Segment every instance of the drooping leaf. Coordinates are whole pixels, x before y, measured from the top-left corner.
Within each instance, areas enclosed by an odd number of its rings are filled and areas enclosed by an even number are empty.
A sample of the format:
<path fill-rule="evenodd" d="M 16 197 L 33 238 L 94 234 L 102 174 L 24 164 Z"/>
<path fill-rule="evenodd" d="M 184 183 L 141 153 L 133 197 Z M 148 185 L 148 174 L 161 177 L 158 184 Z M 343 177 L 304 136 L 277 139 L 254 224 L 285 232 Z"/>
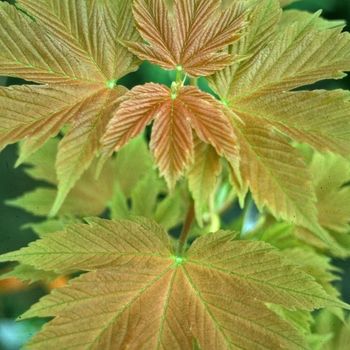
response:
<path fill-rule="evenodd" d="M 114 164 L 110 158 L 105 164 L 98 179 L 95 179 L 96 165 L 95 159 L 90 166 L 82 175 L 69 192 L 57 214 L 61 216 L 65 215 L 69 216 L 74 215 L 80 216 L 99 215 L 104 212 L 107 206 L 107 202 L 112 198 L 114 181 Z M 52 205 L 57 195 L 57 184 L 56 175 L 54 171 L 55 160 L 57 152 L 58 140 L 56 139 L 49 139 L 46 144 L 26 159 L 25 164 L 30 165 L 25 171 L 28 175 L 38 180 L 43 180 L 56 187 L 39 187 L 32 191 L 26 193 L 20 197 L 6 201 L 8 205 L 19 207 L 36 215 L 43 216 L 48 216 L 51 212 Z"/>
<path fill-rule="evenodd" d="M 325 309 L 316 315 L 315 330 L 315 334 L 317 334 L 325 336 L 329 335 L 321 345 L 320 349 L 324 350 L 343 349 L 347 349 L 350 339 L 350 320 L 349 315 L 345 320 L 341 320 L 329 311 L 330 310 Z"/>
<path fill-rule="evenodd" d="M 168 196 L 163 199 L 157 206 L 154 213 L 153 218 L 157 223 L 165 229 L 168 230 L 180 224 L 183 220 L 185 210 L 183 203 L 181 199 L 181 192 L 176 190 L 172 197 Z"/>
<path fill-rule="evenodd" d="M 45 234 L 63 230 L 65 226 L 69 223 L 75 222 L 73 221 L 75 220 L 70 217 L 70 218 L 49 219 L 39 223 L 29 223 L 22 226 L 22 228 L 29 228 L 33 230 L 39 237 L 43 237 Z M 78 219 L 77 222 L 79 222 Z"/>
<path fill-rule="evenodd" d="M 327 306 L 348 307 L 347 305 L 328 295 L 311 278 L 293 264 L 277 255 L 271 246 L 263 242 L 233 241 L 233 232 L 221 231 L 206 235 L 196 240 L 184 257 L 176 255 L 170 245 L 166 232 L 153 222 L 142 218 L 134 222 L 122 220 L 114 221 L 92 218 L 85 224 L 71 225 L 64 231 L 46 235 L 42 240 L 32 243 L 26 248 L 2 256 L 0 260 L 18 260 L 44 270 L 62 272 L 72 268 L 88 272 L 72 280 L 67 287 L 56 290 L 26 312 L 21 318 L 55 316 L 25 347 L 38 349 L 78 347 L 122 348 L 128 346 L 137 349 L 161 348 L 182 349 L 193 349 L 194 337 L 201 349 L 251 348 L 298 349 L 308 349 L 307 343 L 296 329 L 267 308 L 265 302 L 305 310 Z"/>
<path fill-rule="evenodd" d="M 144 135 L 140 135 L 140 136 L 130 140 L 128 144 L 124 147 L 118 151 L 116 162 L 115 171 L 115 177 L 121 189 L 125 194 L 126 196 L 130 196 L 132 189 L 138 181 L 150 171 L 152 171 L 153 167 L 153 163 L 150 157 L 149 152 L 148 146 L 145 139 L 144 140 Z"/>
<path fill-rule="evenodd" d="M 349 256 L 350 252 L 349 248 L 350 244 L 350 212 L 348 204 L 350 200 L 350 188 L 347 184 L 350 178 L 350 168 L 348 160 L 342 158 L 333 154 L 328 154 L 322 155 L 316 152 L 313 156 L 310 166 L 315 185 L 317 198 L 318 220 L 320 224 L 325 229 L 332 242 L 331 248 L 329 247 L 317 237 L 306 229 L 298 228 L 295 231 L 297 235 L 307 242 L 323 250 L 330 249 L 333 255 L 341 257 L 345 257 Z"/>
<path fill-rule="evenodd" d="M 305 163 L 303 163 L 301 155 L 282 137 L 276 133 L 265 128 L 263 122 L 259 119 L 254 119 L 249 115 L 244 115 L 245 124 L 236 124 L 240 132 L 239 144 L 242 157 L 240 169 L 243 180 L 251 189 L 255 202 L 260 210 L 266 204 L 276 218 L 285 217 L 292 221 L 310 229 L 327 241 L 327 236 L 319 224 L 317 218 L 317 211 L 315 205 L 315 196 L 312 184 L 311 176 Z"/>
<path fill-rule="evenodd" d="M 125 0 L 113 1 L 98 1 L 90 0 L 82 2 L 77 0 L 68 1 L 56 0 L 45 1 L 21 0 L 18 4 L 23 12 L 5 2 L 0 2 L 0 75 L 13 76 L 45 85 L 24 85 L 0 89 L 0 148 L 25 138 L 18 163 L 23 161 L 46 142 L 51 137 L 57 135 L 64 125 L 70 124 L 70 128 L 60 143 L 56 161 L 56 165 L 59 190 L 52 210 L 53 214 L 57 213 L 69 191 L 100 150 L 100 140 L 112 113 L 119 104 L 119 98 L 127 91 L 124 87 L 116 85 L 116 81 L 125 74 L 136 69 L 140 62 L 117 40 L 138 40 L 138 35 L 134 27 L 130 1 Z"/>
<path fill-rule="evenodd" d="M 233 120 L 239 132 L 241 185 L 237 180 L 236 174 L 232 174 L 232 180 L 242 198 L 249 187 L 259 208 L 266 205 L 275 217 L 279 217 L 307 228 L 329 244 L 331 238 L 319 223 L 311 175 L 298 152 L 289 145 L 288 138 L 300 142 L 305 142 L 318 151 L 332 151 L 348 157 L 350 150 L 349 93 L 340 90 L 330 91 L 288 91 L 297 87 L 307 85 L 323 79 L 338 79 L 344 76 L 343 71 L 350 70 L 350 34 L 340 32 L 341 28 L 317 19 L 319 14 L 311 15 L 305 13 L 291 25 L 283 26 L 283 17 L 276 33 L 276 26 L 281 14 L 277 0 L 263 0 L 249 14 L 249 25 L 242 31 L 247 33 L 241 40 L 229 47 L 229 52 L 249 56 L 245 61 L 239 62 L 208 77 L 209 84 L 236 116 Z"/>
<path fill-rule="evenodd" d="M 174 91 L 162 85 L 150 83 L 142 86 L 137 86 L 124 95 L 128 99 L 121 104 L 108 126 L 108 129 L 102 140 L 104 146 L 103 153 L 104 159 L 116 149 L 123 147 L 132 137 L 136 137 L 154 118 L 150 147 L 161 173 L 165 178 L 170 189 L 174 188 L 175 183 L 189 164 L 193 154 L 192 127 L 200 139 L 206 143 L 211 144 L 219 155 L 224 155 L 233 165 L 238 163 L 238 152 L 235 135 L 230 122 L 222 111 L 223 106 L 213 97 L 193 86 L 184 86 Z"/>
<path fill-rule="evenodd" d="M 137 28 L 143 37 L 150 45 L 139 43 L 130 42 L 125 43 L 128 48 L 142 59 L 158 65 L 165 69 L 182 71 L 189 76 L 195 77 L 208 75 L 238 60 L 237 55 L 233 55 L 220 51 L 239 38 L 239 32 L 245 24 L 246 10 L 243 1 L 236 1 L 224 11 L 218 11 L 220 4 L 219 0 L 202 1 L 198 0 L 175 0 L 172 6 L 171 16 L 169 16 L 168 9 L 163 0 L 135 0 L 133 10 Z"/>
<path fill-rule="evenodd" d="M 287 6 L 288 5 L 294 2 L 299 1 L 301 0 L 279 0 L 281 7 Z"/>
<path fill-rule="evenodd" d="M 309 12 L 297 10 L 288 10 L 283 12 L 281 20 L 278 24 L 278 30 L 281 31 L 285 30 L 286 27 L 292 25 L 296 22 L 302 19 L 306 19 L 310 16 Z M 331 20 L 333 21 L 327 20 L 321 17 L 315 18 L 315 25 L 316 23 L 315 29 L 323 30 L 329 28 L 342 28 L 346 25 L 346 21 L 342 20 Z M 316 13 L 321 13 L 321 9 L 320 11 Z"/>
<path fill-rule="evenodd" d="M 202 212 L 203 206 L 207 201 L 209 197 L 213 192 L 215 188 L 217 175 L 221 172 L 221 166 L 220 159 L 214 148 L 210 144 L 206 144 L 197 137 L 194 139 L 194 158 L 193 163 L 189 168 L 187 176 L 189 183 L 189 188 L 195 201 L 195 212 L 197 221 L 201 226 L 202 220 Z"/>
<path fill-rule="evenodd" d="M 11 277 L 13 277 L 25 282 L 29 281 L 30 284 L 40 281 L 44 281 L 47 283 L 51 283 L 60 276 L 52 271 L 39 270 L 29 265 L 21 264 L 16 266 L 10 271 L 0 276 L 1 279 Z"/>
<path fill-rule="evenodd" d="M 131 197 L 132 203 L 132 212 L 134 215 L 148 217 L 146 218 L 151 218 L 152 216 L 157 202 L 157 198 L 160 191 L 160 185 L 157 173 L 154 171 L 145 175 L 135 186 L 132 191 Z"/>

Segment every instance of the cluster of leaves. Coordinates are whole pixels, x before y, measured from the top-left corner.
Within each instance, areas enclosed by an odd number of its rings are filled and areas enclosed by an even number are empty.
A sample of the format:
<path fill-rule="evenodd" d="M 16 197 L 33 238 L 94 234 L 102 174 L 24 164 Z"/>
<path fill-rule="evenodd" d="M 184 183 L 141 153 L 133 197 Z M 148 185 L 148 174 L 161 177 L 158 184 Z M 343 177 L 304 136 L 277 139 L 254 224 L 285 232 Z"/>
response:
<path fill-rule="evenodd" d="M 349 180 L 350 128 L 349 91 L 294 90 L 322 79 L 340 79 L 350 67 L 350 34 L 341 32 L 343 23 L 326 21 L 315 14 L 280 9 L 293 1 L 263 0 L 173 0 L 105 0 L 18 0 L 16 6 L 0 3 L 0 75 L 13 76 L 37 83 L 0 88 L 0 147 L 22 140 L 18 163 L 29 163 L 28 175 L 49 184 L 8 203 L 50 218 L 39 224 L 29 224 L 41 238 L 21 250 L 3 255 L 0 261 L 19 261 L 19 265 L 6 275 L 33 282 L 78 274 L 67 286 L 52 292 L 19 318 L 55 316 L 25 347 L 35 349 L 53 348 L 174 349 L 307 349 L 346 342 L 346 337 L 327 326 L 326 321 L 335 318 L 347 330 L 349 321 L 338 308 L 350 309 L 333 285 L 338 270 L 332 266 L 326 252 L 341 258 L 350 256 Z M 120 78 L 137 69 L 143 60 L 175 72 L 175 78 L 170 87 L 154 83 L 136 86 L 129 90 L 117 83 Z M 249 190 L 261 215 L 255 229 L 241 234 L 248 208 L 237 220 L 224 224 L 220 215 L 236 200 L 243 206 Z M 166 231 L 183 224 L 180 241 L 171 236 Z M 196 84 L 203 76 L 214 93 L 204 92 Z M 149 147 L 143 131 L 153 121 Z M 311 313 L 314 308 L 329 307 L 326 312 L 315 317 Z M 189 234 L 189 224 L 194 215 L 197 223 Z M 187 233 L 194 241 L 186 252 Z M 185 220 L 185 208 L 190 207 Z"/>

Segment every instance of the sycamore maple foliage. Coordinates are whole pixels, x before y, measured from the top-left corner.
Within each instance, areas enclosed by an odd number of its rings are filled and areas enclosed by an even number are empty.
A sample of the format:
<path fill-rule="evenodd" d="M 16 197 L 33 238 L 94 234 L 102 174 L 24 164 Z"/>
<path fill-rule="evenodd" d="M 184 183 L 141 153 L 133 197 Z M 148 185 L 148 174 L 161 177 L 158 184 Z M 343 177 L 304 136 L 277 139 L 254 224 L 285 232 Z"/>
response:
<path fill-rule="evenodd" d="M 35 255 L 35 268 L 62 273 L 75 269 L 91 271 L 73 280 L 70 285 L 43 298 L 39 304 L 21 316 L 21 319 L 34 316 L 59 316 L 45 327 L 26 347 L 35 349 L 48 348 L 64 349 L 71 346 L 105 349 L 121 349 L 129 347 L 135 349 L 189 349 L 193 346 L 193 336 L 203 349 L 244 348 L 264 348 L 265 343 L 275 349 L 307 348 L 307 344 L 293 327 L 268 309 L 262 302 L 270 302 L 290 308 L 311 309 L 317 307 L 346 305 L 325 293 L 318 284 L 293 264 L 275 254 L 271 246 L 262 242 L 232 241 L 235 235 L 231 232 L 221 231 L 203 236 L 195 241 L 185 256 L 179 256 L 173 251 L 165 231 L 153 222 L 139 218 L 133 222 L 95 219 L 87 219 L 88 225 L 72 225 L 63 232 L 48 233 L 42 241 L 32 243 L 29 247 L 7 255 L 7 260 L 18 260 L 31 266 Z"/>
<path fill-rule="evenodd" d="M 25 347 L 29 349 L 127 349 L 308 349 L 328 343 L 330 333 L 312 332 L 313 309 L 329 307 L 335 317 L 349 328 L 349 322 L 338 308 L 350 309 L 348 305 L 338 299 L 339 293 L 332 284 L 336 271 L 325 252 L 344 258 L 349 256 L 349 187 L 343 185 L 349 181 L 350 127 L 350 92 L 342 90 L 294 90 L 320 80 L 341 78 L 350 68 L 350 34 L 341 32 L 343 23 L 326 21 L 316 14 L 280 9 L 293 1 L 263 0 L 105 0 L 18 0 L 15 6 L 0 2 L 0 74 L 38 83 L 0 88 L 0 147 L 22 140 L 18 163 L 25 162 L 32 167 L 25 172 L 56 187 L 40 188 L 8 203 L 49 219 L 31 226 L 41 239 L 18 251 L 1 256 L 0 261 L 19 261 L 19 265 L 5 275 L 32 282 L 77 274 L 66 287 L 53 291 L 19 318 L 54 317 Z M 120 78 L 137 69 L 144 60 L 176 73 L 170 86 L 154 83 L 138 85 L 129 90 L 117 82 Z M 249 209 L 239 219 L 225 226 L 220 217 L 236 200 L 243 206 L 251 196 L 262 215 L 255 229 L 245 232 L 244 225 Z M 197 78 L 204 77 L 216 95 L 200 90 Z M 166 231 L 180 224 L 183 228 L 179 239 L 172 238 Z M 143 130 L 152 123 L 150 140 L 146 142 Z M 342 337 L 334 336 L 334 343 L 344 341 Z M 82 217 L 103 215 L 109 219 Z"/>

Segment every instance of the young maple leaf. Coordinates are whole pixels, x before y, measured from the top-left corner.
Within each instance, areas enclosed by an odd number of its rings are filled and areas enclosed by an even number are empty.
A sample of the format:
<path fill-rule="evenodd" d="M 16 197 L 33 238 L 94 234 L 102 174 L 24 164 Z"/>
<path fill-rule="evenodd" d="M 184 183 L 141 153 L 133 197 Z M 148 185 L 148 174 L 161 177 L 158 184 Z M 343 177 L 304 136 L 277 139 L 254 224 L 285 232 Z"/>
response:
<path fill-rule="evenodd" d="M 310 173 L 299 152 L 290 144 L 289 139 L 308 144 L 318 151 L 330 151 L 348 157 L 350 153 L 350 92 L 340 90 L 330 91 L 289 91 L 297 87 L 313 83 L 323 79 L 338 79 L 344 76 L 343 71 L 350 70 L 350 33 L 340 33 L 341 28 L 318 18 L 318 14 L 312 15 L 303 13 L 300 18 L 293 12 L 282 17 L 279 2 L 275 0 L 264 0 L 259 2 L 249 16 L 249 23 L 241 40 L 229 47 L 229 52 L 239 55 L 249 56 L 245 61 L 234 64 L 207 78 L 211 87 L 238 118 L 233 118 L 240 148 L 240 171 L 242 182 L 241 186 L 237 186 L 242 200 L 249 187 L 260 210 L 265 204 L 277 218 L 282 218 L 302 226 L 314 232 L 324 240 L 328 236 L 317 220 L 316 198 Z M 235 174 L 231 174 L 236 186 Z"/>
<path fill-rule="evenodd" d="M 139 60 L 120 44 L 118 40 L 137 40 L 139 37 L 134 27 L 130 0 L 87 1 L 39 0 L 18 0 L 18 6 L 24 11 L 18 11 L 15 7 L 3 2 L 0 3 L 0 75 L 17 77 L 41 84 L 16 86 L 0 89 L 0 149 L 10 143 L 25 139 L 17 165 L 41 146 L 50 138 L 58 134 L 63 125 L 69 124 L 70 128 L 60 142 L 56 165 L 59 190 L 52 212 L 56 213 L 70 190 L 100 150 L 100 140 L 110 119 L 112 113 L 119 104 L 119 98 L 127 91 L 124 87 L 116 85 L 116 80 L 138 67 Z"/>
<path fill-rule="evenodd" d="M 195 86 L 183 86 L 174 91 L 163 85 L 149 83 L 142 86 L 137 86 L 124 95 L 127 100 L 120 105 L 116 113 L 109 123 L 107 131 L 102 140 L 103 146 L 103 160 L 116 149 L 120 149 L 133 137 L 139 135 L 150 122 L 154 119 L 150 145 L 151 150 L 155 157 L 161 173 L 165 178 L 170 189 L 174 188 L 176 182 L 192 158 L 193 148 L 193 142 L 192 127 L 202 141 L 213 146 L 219 155 L 223 155 L 235 166 L 238 162 L 239 156 L 236 139 L 231 123 L 222 111 L 224 106 L 212 96 L 201 91 Z"/>
<path fill-rule="evenodd" d="M 65 349 L 69 347 L 82 348 L 121 349 L 193 349 L 194 338 L 202 350 L 243 348 L 248 349 L 309 349 L 301 334 L 289 323 L 283 320 L 266 306 L 266 302 L 283 306 L 289 309 L 297 308 L 305 310 L 329 306 L 350 308 L 348 305 L 327 294 L 312 278 L 294 264 L 275 253 L 273 247 L 267 243 L 233 240 L 235 234 L 225 230 L 199 237 L 184 256 L 177 256 L 171 247 L 167 233 L 151 220 L 140 218 L 134 222 L 123 220 L 114 221 L 92 218 L 87 220 L 88 224 L 73 224 L 64 231 L 46 234 L 42 240 L 31 243 L 29 247 L 1 256 L 0 261 L 16 260 L 41 270 L 62 273 L 74 269 L 88 272 L 72 280 L 67 287 L 54 290 L 52 294 L 44 297 L 20 318 L 39 317 L 55 317 L 25 345 L 27 349 Z"/>
<path fill-rule="evenodd" d="M 122 147 L 133 137 L 137 136 L 154 118 L 150 147 L 161 173 L 165 178 L 171 191 L 180 176 L 193 159 L 193 141 L 192 128 L 204 143 L 212 145 L 218 154 L 226 157 L 236 169 L 239 160 L 236 137 L 230 122 L 223 112 L 224 106 L 208 94 L 200 91 L 197 87 L 183 86 L 179 83 L 174 83 L 170 90 L 165 86 L 151 83 L 135 87 L 125 95 L 126 101 L 121 104 L 108 126 L 107 131 L 103 138 L 103 159 Z M 141 58 L 160 65 L 165 69 L 174 69 L 194 77 L 209 74 L 237 61 L 237 56 L 218 51 L 239 39 L 239 30 L 245 25 L 246 11 L 242 2 L 235 2 L 224 11 L 219 11 L 220 1 L 177 0 L 172 4 L 173 16 L 169 17 L 167 8 L 163 0 L 135 0 L 133 9 L 137 27 L 143 37 L 151 46 L 140 43 L 126 42 L 126 46 Z"/>
<path fill-rule="evenodd" d="M 172 16 L 169 15 L 168 9 L 163 0 L 135 0 L 133 10 L 137 28 L 142 36 L 150 45 L 134 42 L 124 42 L 131 51 L 142 59 L 158 65 L 165 69 L 181 71 L 192 77 L 196 77 L 208 75 L 238 60 L 236 55 L 225 52 L 218 52 L 234 42 L 240 37 L 239 32 L 246 23 L 246 10 L 243 1 L 235 1 L 226 11 L 219 11 L 221 0 L 175 0 L 172 6 Z"/>

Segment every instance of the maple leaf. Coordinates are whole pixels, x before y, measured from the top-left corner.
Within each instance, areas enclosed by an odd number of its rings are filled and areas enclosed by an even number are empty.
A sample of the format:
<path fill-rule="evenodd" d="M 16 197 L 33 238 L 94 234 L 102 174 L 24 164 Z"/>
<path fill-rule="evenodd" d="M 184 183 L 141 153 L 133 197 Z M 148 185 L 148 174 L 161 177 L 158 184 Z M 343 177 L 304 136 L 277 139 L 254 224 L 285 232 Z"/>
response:
<path fill-rule="evenodd" d="M 195 213 L 197 221 L 201 226 L 202 220 L 202 211 L 203 205 L 214 191 L 216 183 L 216 178 L 221 172 L 221 166 L 220 159 L 214 148 L 209 144 L 203 143 L 198 137 L 194 137 L 194 158 L 192 164 L 189 166 L 187 174 L 189 188 L 195 201 Z"/>
<path fill-rule="evenodd" d="M 97 182 L 94 178 L 96 170 L 97 160 L 94 160 L 87 170 L 81 176 L 74 186 L 69 192 L 57 213 L 60 216 L 87 216 L 100 215 L 106 210 L 107 202 L 112 197 L 114 184 L 114 162 L 110 159 L 106 162 Z M 57 186 L 57 180 L 55 172 L 55 162 L 59 140 L 56 138 L 51 138 L 41 148 L 31 155 L 25 160 L 25 164 L 31 166 L 23 171 L 33 178 L 40 181 L 44 181 L 52 185 Z M 6 204 L 22 208 L 36 215 L 45 216 L 49 216 L 54 201 L 57 196 L 57 188 L 47 187 L 39 187 L 34 190 L 26 193 L 20 197 L 6 201 Z"/>
<path fill-rule="evenodd" d="M 350 212 L 348 204 L 350 200 L 349 186 L 345 184 L 350 180 L 350 169 L 348 160 L 342 158 L 333 154 L 328 154 L 322 155 L 316 152 L 311 159 L 310 168 L 315 185 L 315 190 L 317 198 L 318 220 L 327 233 L 333 243 L 330 247 L 323 242 L 311 232 L 305 228 L 296 227 L 295 232 L 302 240 L 323 250 L 331 251 L 334 256 L 344 258 L 350 255 L 349 245 L 350 241 Z"/>
<path fill-rule="evenodd" d="M 294 2 L 299 1 L 301 0 L 279 0 L 281 7 L 284 7 Z"/>
<path fill-rule="evenodd" d="M 56 349 L 71 347 L 152 349 L 193 349 L 194 338 L 202 349 L 266 348 L 283 349 L 308 349 L 306 342 L 293 326 L 282 320 L 263 303 L 270 302 L 291 309 L 296 307 L 305 310 L 327 306 L 350 307 L 335 298 L 326 294 L 322 288 L 294 264 L 276 254 L 273 247 L 264 242 L 234 241 L 235 234 L 228 231 L 220 231 L 206 235 L 196 240 L 184 256 L 179 256 L 173 251 L 166 232 L 152 221 L 140 217 L 134 222 L 124 220 L 112 221 L 90 217 L 87 224 L 77 224 L 67 227 L 65 231 L 48 234 L 41 240 L 31 243 L 29 247 L 1 256 L 0 261 L 17 260 L 41 270 L 62 273 L 70 269 L 89 271 L 70 281 L 68 286 L 53 291 L 19 318 L 57 316 L 27 343 L 26 348 L 45 349 L 52 347 Z"/>
<path fill-rule="evenodd" d="M 118 106 L 120 97 L 126 92 L 126 88 L 115 84 L 118 79 L 138 67 L 139 60 L 120 44 L 118 40 L 137 40 L 139 36 L 134 28 L 130 0 L 87 1 L 39 0 L 19 0 L 18 5 L 23 12 L 6 3 L 0 2 L 0 75 L 17 77 L 43 85 L 24 85 L 0 89 L 0 147 L 25 139 L 17 165 L 40 147 L 51 137 L 55 136 L 66 123 L 71 127 L 61 140 L 56 161 L 57 176 L 59 184 L 57 197 L 52 209 L 53 215 L 57 212 L 69 191 L 100 150 L 100 139 L 104 133 L 112 112 Z"/>
<path fill-rule="evenodd" d="M 222 111 L 224 106 L 212 96 L 201 91 L 196 86 L 182 86 L 174 90 L 162 85 L 150 83 L 141 86 L 136 86 L 124 95 L 125 100 L 119 107 L 116 113 L 109 123 L 107 130 L 102 140 L 103 148 L 102 161 L 108 157 L 113 151 L 121 148 L 132 138 L 140 134 L 149 123 L 154 119 L 150 144 L 150 148 L 155 157 L 161 173 L 165 178 L 170 189 L 174 188 L 176 182 L 193 157 L 193 144 L 192 127 L 202 141 L 213 146 L 219 155 L 224 155 L 232 164 L 236 165 L 239 159 L 236 138 L 230 122 Z"/>
<path fill-rule="evenodd" d="M 196 0 L 175 0 L 172 6 L 172 13 L 170 17 L 166 4 L 161 0 L 134 0 L 133 11 L 137 28 L 144 40 L 151 45 L 128 41 L 124 43 L 132 52 L 141 58 L 169 70 L 177 70 L 193 77 L 204 76 L 212 73 L 236 61 L 238 56 L 221 51 L 240 37 L 239 32 L 245 24 L 246 10 L 243 2 L 235 1 L 226 11 L 218 11 L 220 6 L 220 0 L 210 0 L 206 1 Z"/>
<path fill-rule="evenodd" d="M 249 16 L 249 26 L 244 29 L 245 34 L 240 41 L 230 46 L 229 52 L 239 55 L 249 56 L 246 60 L 234 64 L 207 78 L 210 86 L 239 118 L 233 118 L 237 131 L 241 162 L 240 167 L 242 182 L 238 189 L 242 200 L 249 187 L 259 209 L 266 205 L 275 217 L 282 218 L 302 226 L 314 232 L 321 238 L 328 242 L 326 231 L 319 225 L 311 175 L 299 151 L 290 145 L 289 139 L 306 143 L 315 149 L 323 152 L 328 150 L 346 156 L 350 153 L 349 93 L 341 90 L 329 91 L 289 91 L 297 87 L 307 85 L 323 79 L 338 79 L 344 76 L 343 71 L 350 70 L 350 33 L 340 33 L 341 29 L 318 19 L 318 14 L 312 15 L 304 13 L 298 21 L 294 15 L 294 21 L 284 27 L 278 0 L 264 0 L 257 3 Z M 282 24 L 276 35 L 275 30 L 280 20 Z M 237 187 L 239 183 L 233 179 Z"/>

